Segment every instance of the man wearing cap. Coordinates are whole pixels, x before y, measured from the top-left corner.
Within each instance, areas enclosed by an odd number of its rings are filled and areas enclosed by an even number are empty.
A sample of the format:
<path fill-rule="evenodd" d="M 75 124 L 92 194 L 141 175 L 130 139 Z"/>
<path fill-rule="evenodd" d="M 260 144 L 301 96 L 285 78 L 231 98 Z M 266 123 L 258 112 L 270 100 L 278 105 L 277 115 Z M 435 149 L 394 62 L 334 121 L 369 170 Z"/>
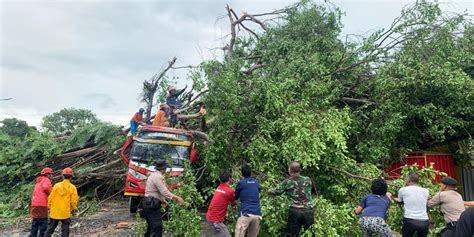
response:
<path fill-rule="evenodd" d="M 143 124 L 143 115 L 145 110 L 142 108 L 140 108 L 138 112 L 136 112 L 130 121 L 130 131 L 132 136 L 134 136 L 138 128 L 138 124 L 139 125 Z"/>
<path fill-rule="evenodd" d="M 53 173 L 53 169 L 46 167 L 40 172 L 40 176 L 36 179 L 36 183 L 34 189 L 31 203 L 30 208 L 30 214 L 32 218 L 32 222 L 30 236 L 35 237 L 37 236 L 39 230 L 39 236 L 43 237 L 47 228 L 48 220 L 48 197 L 51 192 L 52 186 L 50 178 Z"/>
<path fill-rule="evenodd" d="M 172 85 L 171 84 L 168 88 L 168 95 L 166 99 L 166 103 L 169 107 L 169 111 L 170 123 L 173 128 L 176 125 L 177 121 L 177 115 L 175 114 L 175 110 L 181 107 L 181 101 L 178 100 L 178 97 L 186 90 L 187 86 L 178 92 L 177 91 L 176 87 Z"/>
<path fill-rule="evenodd" d="M 270 190 L 270 194 L 277 195 L 285 193 L 288 198 L 289 207 L 287 220 L 287 228 L 285 236 L 298 236 L 302 226 L 306 231 L 314 222 L 314 211 L 312 203 L 312 182 L 310 178 L 305 176 L 300 175 L 301 171 L 301 165 L 297 162 L 293 162 L 289 165 L 288 172 L 290 176 L 280 183 L 277 188 Z"/>
<path fill-rule="evenodd" d="M 181 197 L 174 194 L 169 191 L 167 187 L 165 179 L 163 175 L 166 171 L 169 166 L 165 160 L 158 160 L 155 164 L 156 172 L 150 172 L 148 177 L 146 181 L 145 192 L 145 196 L 142 204 L 147 224 L 147 230 L 145 234 L 146 237 L 161 237 L 163 232 L 163 228 L 161 212 L 160 208 L 162 203 L 166 203 L 166 200 L 174 200 L 183 205 L 185 202 Z"/>
<path fill-rule="evenodd" d="M 442 190 L 432 197 L 427 203 L 428 207 L 434 207 L 432 206 L 440 205 L 444 218 L 446 226 L 441 232 L 441 236 L 445 237 L 454 235 L 456 224 L 461 214 L 465 210 L 464 203 L 462 197 L 459 193 L 455 191 L 457 182 L 456 180 L 450 177 L 444 177 L 440 184 L 440 189 Z"/>
<path fill-rule="evenodd" d="M 70 218 L 73 213 L 77 211 L 77 207 L 79 198 L 76 187 L 70 182 L 73 174 L 73 170 L 69 167 L 62 170 L 63 181 L 58 183 L 54 185 L 48 200 L 48 206 L 50 210 L 49 216 L 50 218 L 45 236 L 47 237 L 51 237 L 60 221 L 61 223 L 61 236 L 65 237 L 69 236 L 69 227 L 71 222 Z"/>

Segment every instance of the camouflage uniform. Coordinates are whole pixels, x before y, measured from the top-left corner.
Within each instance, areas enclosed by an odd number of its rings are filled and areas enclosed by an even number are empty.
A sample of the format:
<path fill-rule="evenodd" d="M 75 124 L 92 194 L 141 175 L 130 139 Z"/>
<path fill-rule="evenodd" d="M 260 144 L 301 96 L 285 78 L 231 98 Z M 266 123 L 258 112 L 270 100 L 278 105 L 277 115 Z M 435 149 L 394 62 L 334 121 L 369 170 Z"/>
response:
<path fill-rule="evenodd" d="M 287 228 L 285 236 L 298 236 L 302 225 L 306 231 L 314 222 L 314 212 L 313 207 L 311 202 L 312 198 L 311 194 L 312 182 L 310 178 L 303 176 L 299 176 L 297 177 L 289 177 L 279 184 L 277 188 L 271 190 L 270 193 L 271 193 L 276 195 L 286 193 L 289 202 L 289 206 Z"/>

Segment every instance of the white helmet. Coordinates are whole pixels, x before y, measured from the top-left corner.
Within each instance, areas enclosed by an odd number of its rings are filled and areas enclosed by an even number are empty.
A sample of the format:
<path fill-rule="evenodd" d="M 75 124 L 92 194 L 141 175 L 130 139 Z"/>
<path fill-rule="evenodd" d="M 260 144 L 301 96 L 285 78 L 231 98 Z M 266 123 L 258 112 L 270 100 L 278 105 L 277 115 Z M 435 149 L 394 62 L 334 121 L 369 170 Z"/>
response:
<path fill-rule="evenodd" d="M 175 90 L 176 90 L 176 86 L 172 85 L 169 85 L 168 87 L 168 91 Z"/>

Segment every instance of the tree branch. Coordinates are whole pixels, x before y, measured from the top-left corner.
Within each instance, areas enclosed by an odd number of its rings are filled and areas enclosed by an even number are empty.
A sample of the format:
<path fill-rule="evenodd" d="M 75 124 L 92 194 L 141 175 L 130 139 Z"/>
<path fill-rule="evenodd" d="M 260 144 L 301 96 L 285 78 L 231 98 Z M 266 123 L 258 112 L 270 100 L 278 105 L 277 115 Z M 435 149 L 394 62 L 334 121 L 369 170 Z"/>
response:
<path fill-rule="evenodd" d="M 378 104 L 375 102 L 371 101 L 367 99 L 361 99 L 345 97 L 341 97 L 340 100 L 346 102 L 355 103 L 372 104 Z"/>
<path fill-rule="evenodd" d="M 355 178 L 361 179 L 369 181 L 372 181 L 372 178 L 361 176 L 354 174 L 351 173 L 345 170 L 338 168 L 330 166 L 331 167 L 328 167 L 332 169 L 343 173 L 350 177 Z"/>
<path fill-rule="evenodd" d="M 249 75 L 253 73 L 253 71 L 258 70 L 256 69 L 262 68 L 267 66 L 267 64 L 263 64 L 257 63 L 255 64 L 251 67 L 243 72 L 245 75 Z"/>
<path fill-rule="evenodd" d="M 178 59 L 174 56 L 171 61 L 168 62 L 168 66 L 158 74 L 157 72 L 154 76 L 153 76 L 149 82 L 147 81 L 144 82 L 143 101 L 147 103 L 145 121 L 150 120 L 152 107 L 153 107 L 153 102 L 155 94 L 158 88 L 159 82 L 165 75 L 169 69 L 171 69 Z"/>

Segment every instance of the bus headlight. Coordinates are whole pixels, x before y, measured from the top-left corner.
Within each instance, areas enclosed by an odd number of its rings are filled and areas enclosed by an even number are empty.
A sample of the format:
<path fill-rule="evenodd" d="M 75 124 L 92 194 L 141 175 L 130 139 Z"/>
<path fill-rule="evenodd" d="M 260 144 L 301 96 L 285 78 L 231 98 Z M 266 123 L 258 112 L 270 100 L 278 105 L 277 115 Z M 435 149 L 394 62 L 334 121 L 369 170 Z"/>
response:
<path fill-rule="evenodd" d="M 129 168 L 129 171 L 128 172 L 135 178 L 139 180 L 143 180 L 147 179 L 147 176 L 133 169 Z"/>

